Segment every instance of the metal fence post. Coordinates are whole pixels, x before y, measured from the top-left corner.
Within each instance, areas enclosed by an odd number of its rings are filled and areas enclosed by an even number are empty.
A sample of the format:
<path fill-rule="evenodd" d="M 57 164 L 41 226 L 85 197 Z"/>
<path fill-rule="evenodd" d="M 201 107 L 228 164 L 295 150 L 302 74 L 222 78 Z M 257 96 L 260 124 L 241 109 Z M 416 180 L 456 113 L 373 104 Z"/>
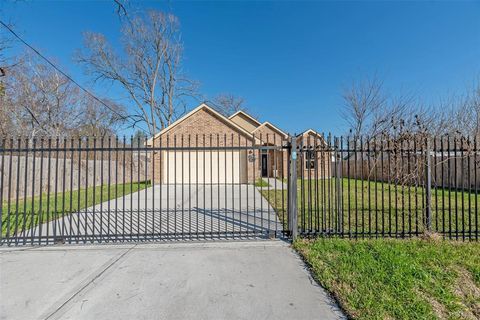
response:
<path fill-rule="evenodd" d="M 431 231 L 431 187 L 432 183 L 431 178 L 431 149 L 430 140 L 427 136 L 426 141 L 426 166 L 425 175 L 426 173 L 425 180 L 425 207 L 426 221 L 426 225 L 427 231 Z"/>
<path fill-rule="evenodd" d="M 291 152 L 290 153 L 290 165 L 289 188 L 290 192 L 289 197 L 290 208 L 289 215 L 289 227 L 292 233 L 292 240 L 296 239 L 298 232 L 298 225 L 297 218 L 298 220 L 297 203 L 297 154 L 296 137 L 295 135 L 292 137 L 290 137 Z"/>

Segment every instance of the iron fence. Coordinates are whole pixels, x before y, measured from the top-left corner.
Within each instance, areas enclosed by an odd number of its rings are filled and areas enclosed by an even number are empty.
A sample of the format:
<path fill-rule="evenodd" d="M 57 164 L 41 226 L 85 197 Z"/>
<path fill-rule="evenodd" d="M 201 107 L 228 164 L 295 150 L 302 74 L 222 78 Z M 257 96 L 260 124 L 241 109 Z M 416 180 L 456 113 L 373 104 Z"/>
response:
<path fill-rule="evenodd" d="M 63 139 L 55 138 L 23 139 L 2 139 L 0 151 L 0 243 L 8 245 L 137 241 L 240 238 L 281 236 L 283 228 L 270 203 L 275 203 L 275 199 L 263 196 L 264 190 L 273 189 L 283 190 L 287 187 L 283 182 L 287 175 L 287 149 L 285 140 L 270 135 L 248 136 L 220 134 L 206 135 L 166 135 L 152 141 L 111 137 Z"/>
<path fill-rule="evenodd" d="M 427 232 L 438 233 L 449 239 L 479 239 L 479 226 L 480 152 L 476 138 L 469 138 L 456 136 L 430 137 L 421 136 L 379 137 L 375 138 L 361 137 L 337 137 L 318 135 L 302 139 L 297 148 L 298 154 L 298 179 L 296 187 L 298 191 L 298 231 L 300 235 L 335 235 L 345 237 L 406 237 L 417 236 Z"/>
<path fill-rule="evenodd" d="M 0 243 L 6 245 L 135 241 L 265 238 L 283 236 L 408 237 L 434 232 L 450 239 L 479 240 L 480 152 L 477 139 L 449 136 L 434 138 L 421 136 L 379 137 L 335 137 L 311 133 L 294 137 L 280 137 L 276 135 L 250 136 L 223 134 L 199 135 L 165 135 L 153 140 L 120 139 L 115 137 L 63 139 L 56 138 L 24 139 L 2 139 L 0 151 Z"/>

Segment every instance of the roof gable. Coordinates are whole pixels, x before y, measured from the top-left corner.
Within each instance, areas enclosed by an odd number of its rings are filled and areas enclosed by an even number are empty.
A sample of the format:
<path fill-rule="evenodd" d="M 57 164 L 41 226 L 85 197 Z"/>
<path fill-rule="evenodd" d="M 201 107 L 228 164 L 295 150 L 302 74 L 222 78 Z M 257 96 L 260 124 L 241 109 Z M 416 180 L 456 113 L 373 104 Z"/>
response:
<path fill-rule="evenodd" d="M 314 136 L 319 138 L 320 142 L 322 142 L 324 145 L 326 142 L 324 136 L 316 131 L 312 129 L 309 129 L 301 133 L 296 136 L 297 140 L 298 141 L 306 138 L 309 136 Z M 316 137 L 315 140 L 316 142 Z"/>
<path fill-rule="evenodd" d="M 263 124 L 256 119 L 244 111 L 240 110 L 238 111 L 231 115 L 228 119 L 232 119 L 236 117 L 242 117 L 249 120 L 250 122 L 254 123 L 257 127 Z"/>
<path fill-rule="evenodd" d="M 262 124 L 253 131 L 252 130 L 252 134 L 253 134 L 257 131 L 264 127 L 268 127 L 274 131 L 275 131 L 280 134 L 287 138 L 288 134 L 287 134 L 278 128 L 276 127 L 272 124 L 268 122 L 265 122 Z"/>
<path fill-rule="evenodd" d="M 188 119 L 201 111 L 207 111 L 209 114 L 218 119 L 233 129 L 249 137 L 252 137 L 251 133 L 227 118 L 204 103 L 202 103 L 196 108 L 174 122 L 169 126 L 165 128 L 148 140 L 147 145 L 151 145 L 153 140 L 169 132 L 175 127 L 179 125 Z"/>
<path fill-rule="evenodd" d="M 244 112 L 241 111 L 237 112 L 228 118 L 231 121 L 235 123 L 247 131 L 250 132 L 254 131 L 257 127 L 261 125 L 258 121 Z"/>
<path fill-rule="evenodd" d="M 309 134 L 316 135 L 323 138 L 323 135 L 312 129 L 308 129 L 306 130 L 301 133 L 297 134 L 297 137 L 303 136 Z"/>

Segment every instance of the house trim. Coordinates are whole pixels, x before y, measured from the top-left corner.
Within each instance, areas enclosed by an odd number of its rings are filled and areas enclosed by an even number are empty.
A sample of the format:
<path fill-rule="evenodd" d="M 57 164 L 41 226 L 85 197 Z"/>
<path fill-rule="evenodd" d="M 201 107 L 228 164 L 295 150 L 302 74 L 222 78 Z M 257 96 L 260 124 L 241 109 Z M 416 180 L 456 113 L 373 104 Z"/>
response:
<path fill-rule="evenodd" d="M 254 130 L 253 129 L 252 134 L 254 134 L 254 132 L 260 129 L 260 128 L 268 126 L 269 127 L 276 131 L 282 135 L 286 138 L 289 135 L 287 134 L 269 122 L 267 121 L 263 123 L 258 127 Z"/>

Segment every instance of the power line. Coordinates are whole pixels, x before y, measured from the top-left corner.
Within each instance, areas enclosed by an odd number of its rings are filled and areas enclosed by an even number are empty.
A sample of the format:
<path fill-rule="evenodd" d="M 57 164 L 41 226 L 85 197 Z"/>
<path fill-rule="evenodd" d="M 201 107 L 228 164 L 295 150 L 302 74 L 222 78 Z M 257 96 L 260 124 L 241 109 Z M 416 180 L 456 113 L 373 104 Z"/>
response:
<path fill-rule="evenodd" d="M 7 24 L 0 20 L 0 24 L 4 27 L 22 43 L 29 48 L 44 60 L 52 67 L 58 72 L 80 88 L 80 89 L 86 93 L 95 100 L 120 117 L 128 121 L 135 127 L 136 123 L 128 120 L 126 116 L 121 114 L 109 106 L 107 104 L 97 97 L 87 89 L 85 88 L 66 73 L 63 71 L 52 62 L 35 48 L 28 43 L 24 40 L 11 28 Z M 148 132 L 139 126 L 138 128 L 148 134 Z"/>

